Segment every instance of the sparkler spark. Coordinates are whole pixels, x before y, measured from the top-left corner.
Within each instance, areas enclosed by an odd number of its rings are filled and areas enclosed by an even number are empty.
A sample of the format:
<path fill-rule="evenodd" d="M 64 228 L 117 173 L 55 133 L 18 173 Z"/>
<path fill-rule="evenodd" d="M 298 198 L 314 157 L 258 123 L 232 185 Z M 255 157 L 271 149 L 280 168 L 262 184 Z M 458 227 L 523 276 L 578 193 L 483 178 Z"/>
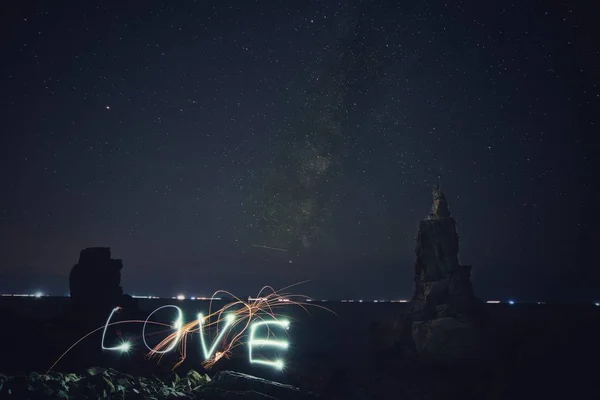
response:
<path fill-rule="evenodd" d="M 268 340 L 262 343 L 260 339 L 256 339 L 253 335 L 256 329 L 251 327 L 265 325 L 278 325 L 288 330 L 291 323 L 273 310 L 278 307 L 292 305 L 299 306 L 308 312 L 306 306 L 317 307 L 334 313 L 325 307 L 311 303 L 293 300 L 293 298 L 307 299 L 306 296 L 286 294 L 275 290 L 269 286 L 264 286 L 252 301 L 245 302 L 227 291 L 221 290 L 215 292 L 211 298 L 215 298 L 222 294 L 230 296 L 236 300 L 211 313 L 212 299 L 210 303 L 208 315 L 203 317 L 202 321 L 210 321 L 212 317 L 217 319 L 213 322 L 200 323 L 200 319 L 185 324 L 181 330 L 181 339 L 180 358 L 174 368 L 181 364 L 187 357 L 186 343 L 188 334 L 200 333 L 202 342 L 203 338 L 202 328 L 223 323 L 223 316 L 226 312 L 232 321 L 231 327 L 242 324 L 241 331 L 237 333 L 225 344 L 225 348 L 211 357 L 215 345 L 208 352 L 203 346 L 204 356 L 208 355 L 203 363 L 204 368 L 209 369 L 219 360 L 224 357 L 228 358 L 234 348 L 242 344 L 242 339 L 247 336 L 246 331 L 250 329 L 251 344 L 255 346 L 264 345 L 287 348 L 286 341 Z M 177 333 L 172 333 L 154 348 L 147 356 L 152 357 L 170 343 L 174 341 Z M 267 361 L 252 359 L 251 363 L 270 365 L 277 368 L 283 368 L 283 361 Z M 220 333 L 219 338 L 225 335 L 225 327 Z M 281 290 L 285 290 L 296 285 L 291 285 Z M 267 290 L 271 293 L 264 294 Z M 260 322 L 252 322 L 257 319 Z"/>
<path fill-rule="evenodd" d="M 212 354 L 214 351 L 217 344 L 222 338 L 228 328 L 235 320 L 235 314 L 228 314 L 226 318 L 226 323 L 224 327 L 221 331 L 217 338 L 214 340 L 211 348 L 207 350 L 206 342 L 204 337 L 204 333 L 202 328 L 204 323 L 205 318 L 202 314 L 198 314 L 198 324 L 199 326 L 201 343 L 204 354 L 205 359 L 210 359 Z M 222 358 L 222 352 L 221 355 Z"/>
<path fill-rule="evenodd" d="M 105 344 L 105 337 L 107 328 L 114 314 L 122 308 L 118 307 L 117 307 L 112 310 L 112 311 L 108 318 L 103 330 L 102 337 L 101 346 L 103 350 L 112 351 L 117 351 L 126 352 L 129 350 L 131 346 L 129 342 L 124 342 L 117 346 L 109 347 L 107 347 L 103 344 Z"/>
<path fill-rule="evenodd" d="M 267 360 L 256 358 L 253 353 L 253 348 L 268 346 L 286 350 L 289 346 L 289 342 L 285 340 L 268 339 L 271 332 L 268 326 L 277 326 L 287 331 L 290 327 L 290 321 L 274 311 L 276 307 L 296 305 L 309 313 L 307 306 L 317 307 L 335 314 L 334 312 L 320 305 L 303 302 L 309 297 L 281 293 L 266 285 L 261 289 L 256 297 L 250 299 L 246 302 L 223 290 L 216 291 L 211 298 L 208 315 L 199 314 L 197 319 L 184 324 L 182 311 L 179 307 L 172 305 L 165 305 L 154 310 L 144 321 L 134 320 L 111 322 L 115 313 L 119 311 L 120 307 L 113 309 L 104 325 L 83 336 L 64 352 L 49 369 L 47 375 L 64 356 L 79 343 L 96 332 L 102 330 L 102 339 L 101 346 L 103 350 L 125 352 L 131 350 L 131 343 L 127 340 L 116 346 L 109 347 L 105 345 L 106 330 L 109 326 L 128 323 L 143 323 L 142 339 L 149 351 L 147 358 L 160 357 L 178 347 L 180 354 L 178 362 L 174 365 L 173 370 L 183 363 L 187 356 L 187 339 L 190 334 L 199 333 L 204 359 L 202 365 L 208 370 L 217 362 L 223 358 L 228 358 L 234 349 L 243 344 L 243 339 L 248 337 L 249 359 L 250 364 L 259 364 L 271 366 L 280 370 L 285 366 L 282 360 Z M 154 347 L 150 347 L 146 340 L 146 328 L 148 324 L 163 326 L 175 330 Z M 150 321 L 150 317 L 163 308 L 174 308 L 177 312 L 177 317 L 172 325 Z M 213 299 L 220 293 L 231 296 L 235 301 L 227 304 L 215 312 L 211 312 Z M 210 350 L 207 346 L 204 335 L 204 328 L 219 327 L 222 323 L 223 327 L 217 331 L 217 337 L 213 340 Z M 256 339 L 256 330 L 263 326 L 267 328 L 267 338 Z M 241 329 L 228 340 L 228 331 L 239 325 Z M 222 340 L 224 348 L 215 352 L 217 344 Z M 286 290 L 295 284 L 281 290 Z M 296 302 L 293 298 L 300 298 Z"/>
<path fill-rule="evenodd" d="M 169 352 L 175 348 L 178 342 L 181 337 L 183 321 L 183 314 L 182 310 L 178 307 L 173 305 L 165 305 L 154 310 L 147 318 L 143 326 L 142 333 L 142 338 L 144 343 L 151 353 L 155 353 L 162 354 Z M 169 335 L 169 339 L 167 343 L 171 342 L 166 349 L 162 350 L 158 350 L 149 346 L 146 340 L 146 333 L 145 333 L 147 324 L 151 316 L 160 310 L 166 308 L 175 308 L 178 312 L 178 316 L 172 328 L 176 330 L 175 336 Z M 161 344 L 165 342 L 165 340 L 162 341 Z"/>

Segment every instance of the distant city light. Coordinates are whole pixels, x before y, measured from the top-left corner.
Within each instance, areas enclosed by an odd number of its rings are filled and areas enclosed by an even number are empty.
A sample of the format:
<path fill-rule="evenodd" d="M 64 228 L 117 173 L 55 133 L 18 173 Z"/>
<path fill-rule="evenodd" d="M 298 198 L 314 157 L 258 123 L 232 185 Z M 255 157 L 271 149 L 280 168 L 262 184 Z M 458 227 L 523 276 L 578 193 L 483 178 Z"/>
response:
<path fill-rule="evenodd" d="M 595 302 L 594 305 L 596 306 L 600 306 L 600 302 Z"/>
<path fill-rule="evenodd" d="M 392 300 L 376 299 L 372 300 L 364 299 L 341 299 L 339 300 L 332 300 L 333 302 L 350 303 L 365 303 L 369 302 L 376 303 L 384 303 L 388 302 L 393 303 L 408 303 L 412 300 L 401 299 Z M 182 294 L 164 298 L 181 301 L 187 300 L 208 301 L 221 301 L 224 299 L 220 297 L 207 297 L 193 296 L 187 297 Z M 25 294 L 15 293 L 0 293 L 0 297 L 14 297 L 37 298 L 42 298 L 50 296 L 41 291 L 37 291 L 37 292 Z M 503 301 L 499 300 L 487 300 L 487 304 L 503 304 L 516 305 L 518 302 L 514 300 L 507 300 Z M 132 298 L 141 299 L 162 299 L 163 297 L 148 295 L 131 295 Z M 263 297 L 248 297 L 248 302 L 257 302 L 267 300 Z M 319 299 L 307 298 L 305 302 L 327 302 L 331 300 Z M 547 305 L 548 301 L 533 301 L 527 304 Z M 277 302 L 291 302 L 291 300 L 287 298 L 279 298 Z M 600 301 L 597 301 L 592 304 L 597 307 L 600 307 Z M 66 293 L 63 297 L 70 297 L 70 293 Z M 526 304 L 522 302 L 519 304 Z"/>
<path fill-rule="evenodd" d="M 264 301 L 267 299 L 263 297 L 252 298 L 254 297 L 250 297 L 249 296 L 248 301 Z"/>

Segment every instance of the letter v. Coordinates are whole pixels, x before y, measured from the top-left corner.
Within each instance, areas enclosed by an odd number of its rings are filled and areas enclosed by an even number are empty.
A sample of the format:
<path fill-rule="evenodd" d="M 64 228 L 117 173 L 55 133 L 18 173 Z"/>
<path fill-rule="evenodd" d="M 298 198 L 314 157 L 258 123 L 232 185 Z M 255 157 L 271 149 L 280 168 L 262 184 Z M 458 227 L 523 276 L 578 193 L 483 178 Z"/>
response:
<path fill-rule="evenodd" d="M 198 314 L 198 318 L 200 334 L 200 338 L 205 360 L 209 360 L 212 355 L 218 342 L 219 342 L 224 335 L 227 329 L 235 320 L 235 314 L 228 314 L 225 319 L 226 319 L 225 326 L 221 330 L 217 338 L 214 340 L 210 349 L 207 349 L 205 338 L 204 339 L 203 324 L 205 318 L 202 313 Z"/>

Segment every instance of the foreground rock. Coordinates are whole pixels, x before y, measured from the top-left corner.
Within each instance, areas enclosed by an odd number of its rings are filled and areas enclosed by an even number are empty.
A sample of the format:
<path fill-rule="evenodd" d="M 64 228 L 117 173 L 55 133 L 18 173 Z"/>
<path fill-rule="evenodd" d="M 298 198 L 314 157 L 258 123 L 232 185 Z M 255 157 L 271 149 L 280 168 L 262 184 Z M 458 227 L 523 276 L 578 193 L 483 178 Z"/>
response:
<path fill-rule="evenodd" d="M 119 399 L 123 398 L 130 399 L 219 399 L 228 400 L 235 399 L 248 400 L 252 399 L 271 400 L 300 400 L 317 399 L 315 395 L 292 386 L 282 384 L 248 375 L 230 371 L 223 371 L 217 374 L 214 379 L 191 370 L 183 377 L 174 374 L 168 379 L 162 380 L 155 377 L 136 377 L 111 369 L 91 368 L 81 375 L 52 372 L 47 375 L 33 373 L 23 377 L 7 377 L 0 374 L 0 398 L 5 399 Z"/>
<path fill-rule="evenodd" d="M 222 371 L 215 376 L 210 385 L 207 385 L 203 392 L 205 394 L 211 394 L 219 396 L 214 398 L 233 399 L 266 399 L 297 400 L 313 399 L 318 398 L 314 394 L 300 389 L 293 386 L 267 380 L 238 372 L 230 371 Z"/>

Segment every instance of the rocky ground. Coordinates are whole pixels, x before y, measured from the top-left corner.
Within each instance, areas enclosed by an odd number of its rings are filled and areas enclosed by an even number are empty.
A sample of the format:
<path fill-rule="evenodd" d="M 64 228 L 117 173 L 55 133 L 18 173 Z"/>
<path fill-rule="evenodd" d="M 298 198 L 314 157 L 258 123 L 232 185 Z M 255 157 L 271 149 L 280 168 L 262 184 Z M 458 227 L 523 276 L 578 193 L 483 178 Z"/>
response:
<path fill-rule="evenodd" d="M 211 379 L 208 375 L 203 375 L 193 370 L 181 377 L 175 373 L 168 379 L 160 379 L 156 377 L 136 377 L 111 369 L 89 368 L 84 374 L 50 372 L 47 376 L 32 372 L 28 376 L 12 377 L 0 375 L 0 398 L 13 399 L 165 399 L 223 399 L 274 400 L 278 399 L 301 400 L 316 399 L 316 395 L 298 388 L 232 371 L 221 371 Z"/>

